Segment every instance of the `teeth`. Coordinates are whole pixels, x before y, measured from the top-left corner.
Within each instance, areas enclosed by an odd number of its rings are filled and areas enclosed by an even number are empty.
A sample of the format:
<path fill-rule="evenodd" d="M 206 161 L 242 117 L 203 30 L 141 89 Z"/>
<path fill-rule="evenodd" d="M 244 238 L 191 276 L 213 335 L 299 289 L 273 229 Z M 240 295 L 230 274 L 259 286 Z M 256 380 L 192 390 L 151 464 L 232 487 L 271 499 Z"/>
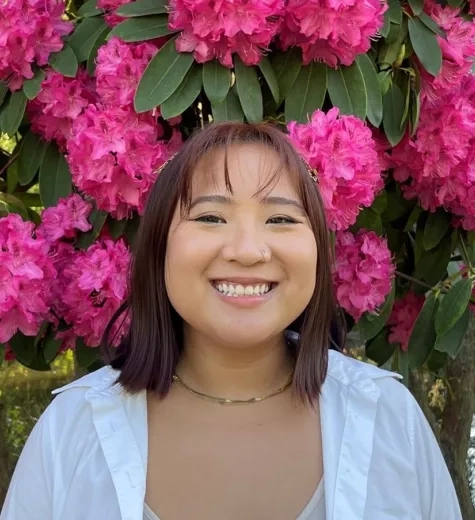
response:
<path fill-rule="evenodd" d="M 227 296 L 233 297 L 242 296 L 257 296 L 265 294 L 270 291 L 271 285 L 269 284 L 252 285 L 244 286 L 239 284 L 235 285 L 230 283 L 220 283 L 214 285 L 217 290 L 221 293 Z"/>

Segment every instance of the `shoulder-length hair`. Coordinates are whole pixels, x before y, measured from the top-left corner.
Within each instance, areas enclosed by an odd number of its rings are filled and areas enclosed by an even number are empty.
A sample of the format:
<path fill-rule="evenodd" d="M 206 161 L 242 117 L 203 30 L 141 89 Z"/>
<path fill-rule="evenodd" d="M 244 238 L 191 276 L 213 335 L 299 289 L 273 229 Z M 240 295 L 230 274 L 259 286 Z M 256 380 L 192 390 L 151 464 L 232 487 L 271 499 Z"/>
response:
<path fill-rule="evenodd" d="M 134 243 L 129 282 L 129 298 L 117 311 L 107 326 L 103 341 L 105 359 L 112 367 L 121 370 L 116 382 L 132 393 L 147 390 L 155 392 L 161 397 L 166 396 L 172 383 L 172 378 L 183 347 L 183 331 L 182 320 L 170 303 L 165 286 L 165 262 L 168 234 L 172 219 L 178 207 L 185 218 L 190 208 L 192 179 L 198 162 L 211 151 L 222 147 L 225 151 L 224 177 L 227 189 L 232 191 L 227 164 L 228 146 L 239 143 L 261 143 L 273 149 L 280 158 L 280 168 L 268 178 L 263 190 L 275 183 L 283 172 L 292 176 L 315 236 L 318 253 L 315 288 L 309 304 L 301 315 L 288 329 L 299 334 L 299 341 L 293 345 L 295 365 L 292 385 L 294 394 L 300 401 L 313 403 L 318 397 L 327 372 L 329 343 L 343 344 L 345 333 L 343 321 L 335 301 L 332 282 L 333 249 L 319 190 L 306 165 L 284 132 L 271 124 L 227 122 L 210 124 L 190 137 L 176 155 L 160 172 L 150 194 Z M 130 326 L 119 345 L 114 347 L 113 330 L 117 331 L 119 320 L 126 316 L 130 319 Z"/>

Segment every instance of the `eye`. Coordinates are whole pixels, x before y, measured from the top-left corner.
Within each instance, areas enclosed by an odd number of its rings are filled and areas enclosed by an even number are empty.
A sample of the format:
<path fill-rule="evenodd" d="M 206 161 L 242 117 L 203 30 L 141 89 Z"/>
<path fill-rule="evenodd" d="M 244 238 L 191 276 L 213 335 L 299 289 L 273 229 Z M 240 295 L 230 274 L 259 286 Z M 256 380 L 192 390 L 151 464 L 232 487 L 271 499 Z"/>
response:
<path fill-rule="evenodd" d="M 275 216 L 270 218 L 267 221 L 267 223 L 272 224 L 297 224 L 300 222 L 288 216 Z"/>
<path fill-rule="evenodd" d="M 203 215 L 193 219 L 192 220 L 196 222 L 200 222 L 210 224 L 218 224 L 225 223 L 224 219 L 218 216 L 209 214 L 210 215 Z"/>

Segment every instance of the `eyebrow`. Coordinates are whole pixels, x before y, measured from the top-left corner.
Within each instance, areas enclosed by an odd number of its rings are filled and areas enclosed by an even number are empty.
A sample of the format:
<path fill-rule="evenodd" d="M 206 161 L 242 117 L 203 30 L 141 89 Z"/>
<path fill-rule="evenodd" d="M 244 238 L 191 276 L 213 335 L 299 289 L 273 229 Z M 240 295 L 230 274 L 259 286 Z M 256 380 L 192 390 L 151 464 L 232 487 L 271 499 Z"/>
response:
<path fill-rule="evenodd" d="M 260 200 L 261 203 L 268 205 L 286 205 L 295 207 L 304 213 L 306 211 L 300 202 L 294 199 L 278 196 L 269 196 Z M 198 197 L 192 201 L 190 206 L 190 210 L 199 204 L 210 202 L 212 203 L 225 204 L 233 204 L 233 200 L 229 197 L 221 195 L 209 195 Z"/>

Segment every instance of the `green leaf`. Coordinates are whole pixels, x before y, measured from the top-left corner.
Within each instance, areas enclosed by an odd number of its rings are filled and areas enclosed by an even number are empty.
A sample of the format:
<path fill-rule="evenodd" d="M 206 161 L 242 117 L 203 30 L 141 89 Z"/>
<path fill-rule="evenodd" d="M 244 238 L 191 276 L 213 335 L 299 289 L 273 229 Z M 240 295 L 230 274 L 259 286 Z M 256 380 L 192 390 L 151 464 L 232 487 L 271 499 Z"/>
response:
<path fill-rule="evenodd" d="M 447 359 L 447 354 L 443 352 L 437 351 L 434 345 L 434 348 L 431 353 L 427 361 L 427 367 L 430 372 L 435 375 L 442 376 L 442 371 L 446 363 Z"/>
<path fill-rule="evenodd" d="M 25 221 L 30 219 L 29 217 L 27 209 L 20 199 L 15 196 L 11 194 L 5 193 L 0 192 L 0 217 L 4 217 L 11 213 L 19 214 Z"/>
<path fill-rule="evenodd" d="M 231 83 L 231 77 L 230 70 L 219 63 L 218 59 L 214 59 L 203 64 L 203 84 L 206 95 L 212 104 L 215 103 L 220 103 L 224 101 L 229 91 Z"/>
<path fill-rule="evenodd" d="M 385 210 L 387 206 L 388 199 L 386 190 L 384 190 L 376 196 L 371 206 L 371 210 L 377 213 L 378 214 L 382 214 Z"/>
<path fill-rule="evenodd" d="M 448 292 L 444 295 L 436 316 L 435 327 L 438 336 L 442 336 L 448 332 L 460 318 L 467 308 L 472 291 L 473 283 L 473 279 L 466 278 L 461 280 L 450 288 Z"/>
<path fill-rule="evenodd" d="M 384 222 L 392 222 L 396 220 L 410 212 L 416 203 L 412 200 L 408 200 L 403 197 L 400 189 L 387 188 L 386 195 L 387 201 L 386 206 L 382 214 L 382 218 Z"/>
<path fill-rule="evenodd" d="M 0 105 L 2 104 L 5 97 L 8 91 L 9 90 L 7 85 L 2 81 L 0 81 Z"/>
<path fill-rule="evenodd" d="M 412 10 L 414 15 L 419 16 L 423 11 L 423 4 L 424 4 L 423 0 L 409 0 L 409 4 Z M 399 2 L 399 0 L 398 0 L 398 4 Z"/>
<path fill-rule="evenodd" d="M 39 193 L 22 192 L 18 192 L 14 194 L 27 208 L 31 207 L 35 207 L 37 208 L 41 206 L 42 205 L 41 200 Z"/>
<path fill-rule="evenodd" d="M 24 137 L 22 140 L 19 158 L 18 181 L 21 185 L 27 185 L 32 181 L 42 162 L 47 145 L 45 141 L 40 140 L 39 137 L 30 130 Z"/>
<path fill-rule="evenodd" d="M 108 215 L 107 212 L 94 208 L 90 215 L 88 219 L 92 225 L 92 229 L 86 232 L 79 235 L 77 241 L 77 247 L 81 249 L 86 249 L 92 244 L 93 244 L 99 235 L 106 221 Z"/>
<path fill-rule="evenodd" d="M 358 214 L 356 222 L 354 226 L 357 230 L 362 229 L 369 231 L 373 231 L 380 235 L 383 233 L 382 223 L 380 215 L 376 213 L 369 208 L 365 208 Z"/>
<path fill-rule="evenodd" d="M 388 5 L 389 7 L 388 11 L 389 15 L 389 20 L 393 23 L 397 24 L 401 24 L 402 20 L 402 10 L 401 5 L 399 0 L 388 0 Z"/>
<path fill-rule="evenodd" d="M 125 232 L 127 225 L 128 221 L 127 219 L 117 220 L 113 218 L 109 215 L 107 218 L 107 227 L 113 239 L 116 240 L 122 236 Z"/>
<path fill-rule="evenodd" d="M 280 99 L 280 94 L 278 81 L 275 73 L 269 60 L 266 56 L 263 56 L 259 63 L 259 67 L 270 89 L 276 103 L 278 103 Z"/>
<path fill-rule="evenodd" d="M 438 335 L 434 348 L 441 352 L 445 352 L 455 359 L 459 351 L 468 328 L 470 317 L 470 308 L 466 307 L 462 315 L 448 331 L 442 335 Z"/>
<path fill-rule="evenodd" d="M 416 320 L 409 340 L 408 351 L 408 358 L 410 370 L 417 370 L 423 365 L 428 358 L 434 346 L 436 339 L 436 334 L 434 326 L 434 319 L 438 302 L 432 293 L 426 300 Z"/>
<path fill-rule="evenodd" d="M 55 336 L 56 333 L 52 330 L 49 330 L 46 335 L 42 343 L 43 356 L 46 363 L 51 363 L 56 357 L 58 353 L 62 343 L 62 339 L 56 339 Z"/>
<path fill-rule="evenodd" d="M 177 53 L 175 46 L 175 38 L 171 38 L 159 51 L 152 59 L 145 70 L 139 83 L 135 97 L 134 103 L 134 107 L 137 112 L 144 112 L 152 109 L 161 104 L 173 94 L 183 80 L 186 74 L 194 61 L 192 53 Z"/>
<path fill-rule="evenodd" d="M 111 29 L 109 27 L 105 27 L 103 31 L 99 35 L 95 41 L 91 49 L 87 62 L 87 66 L 86 66 L 89 76 L 93 77 L 95 73 L 96 64 L 96 60 L 98 53 L 99 48 L 106 42 L 108 34 L 109 34 Z"/>
<path fill-rule="evenodd" d="M 142 18 L 132 18 L 125 21 L 114 27 L 109 34 L 107 40 L 115 36 L 126 42 L 138 42 L 150 40 L 163 36 L 176 33 L 178 31 L 172 31 L 168 29 L 168 16 L 164 15 L 158 15 L 154 16 L 149 16 Z"/>
<path fill-rule="evenodd" d="M 2 365 L 4 360 L 5 354 L 5 345 L 1 343 L 0 344 L 0 369 Z"/>
<path fill-rule="evenodd" d="M 78 60 L 75 53 L 69 45 L 65 45 L 62 50 L 56 53 L 50 55 L 49 61 L 49 65 L 57 72 L 64 76 L 73 78 L 76 76 L 78 68 Z"/>
<path fill-rule="evenodd" d="M 89 347 L 85 345 L 83 338 L 79 337 L 76 340 L 75 355 L 78 365 L 83 368 L 86 368 L 93 364 L 98 358 L 99 348 L 95 347 Z"/>
<path fill-rule="evenodd" d="M 419 18 L 423 23 L 428 28 L 433 32 L 438 35 L 447 40 L 447 36 L 444 30 L 429 16 L 426 13 L 422 12 L 419 14 Z"/>
<path fill-rule="evenodd" d="M 192 66 L 188 71 L 184 79 L 172 95 L 166 100 L 162 104 L 160 108 L 162 117 L 166 120 L 181 114 L 193 103 L 201 92 L 202 84 L 202 73 L 201 66 L 194 62 Z"/>
<path fill-rule="evenodd" d="M 396 146 L 403 137 L 405 130 L 401 124 L 403 120 L 404 108 L 404 98 L 400 88 L 393 82 L 383 99 L 383 125 L 386 136 L 392 146 Z"/>
<path fill-rule="evenodd" d="M 137 1 L 126 4 L 119 7 L 115 12 L 118 15 L 125 17 L 137 17 L 149 15 L 163 14 L 167 13 L 167 0 L 137 0 Z"/>
<path fill-rule="evenodd" d="M 297 47 L 293 47 L 284 52 L 276 52 L 271 58 L 271 63 L 277 79 L 279 87 L 280 98 L 276 105 L 280 105 L 287 97 L 292 90 L 295 81 L 302 66 L 302 59 L 301 50 Z"/>
<path fill-rule="evenodd" d="M 27 98 L 22 90 L 20 90 L 11 94 L 8 104 L 2 110 L 0 117 L 0 127 L 2 131 L 11 137 L 15 135 L 20 125 L 23 118 L 27 102 Z"/>
<path fill-rule="evenodd" d="M 8 342 L 10 347 L 14 353 L 17 360 L 26 366 L 30 365 L 35 357 L 35 348 L 34 344 L 35 338 L 34 336 L 24 336 L 21 332 L 17 332 Z"/>
<path fill-rule="evenodd" d="M 25 81 L 23 84 L 23 91 L 26 97 L 30 100 L 35 99 L 41 89 L 41 85 L 45 77 L 45 72 L 41 69 L 37 69 L 33 78 Z"/>
<path fill-rule="evenodd" d="M 42 203 L 45 208 L 56 205 L 59 199 L 66 197 L 71 194 L 72 188 L 72 183 L 71 176 L 68 165 L 63 154 L 59 152 L 58 148 L 54 143 L 50 143 L 45 152 L 40 166 L 39 183 L 40 192 Z"/>
<path fill-rule="evenodd" d="M 391 44 L 397 42 L 402 24 L 396 24 L 392 22 L 391 21 L 389 31 L 386 37 L 385 38 L 385 42 L 389 44 Z"/>
<path fill-rule="evenodd" d="M 246 66 L 242 61 L 239 56 L 235 55 L 234 61 L 236 80 L 236 84 L 238 95 L 242 108 L 247 120 L 251 122 L 257 122 L 263 120 L 263 101 L 261 87 L 259 81 L 256 67 L 252 66 Z"/>
<path fill-rule="evenodd" d="M 442 53 L 435 34 L 429 29 L 419 20 L 419 19 L 413 18 L 408 20 L 408 26 L 411 43 L 415 53 L 426 71 L 435 76 L 440 72 L 442 61 Z"/>
<path fill-rule="evenodd" d="M 12 162 L 8 168 L 7 171 L 7 193 L 10 194 L 14 193 L 18 184 L 18 166 L 19 162 L 17 159 L 16 161 Z"/>
<path fill-rule="evenodd" d="M 232 90 L 229 91 L 224 101 L 220 103 L 211 104 L 213 118 L 215 122 L 230 121 L 244 121 L 244 114 L 239 100 Z"/>
<path fill-rule="evenodd" d="M 415 224 L 419 218 L 421 214 L 422 210 L 421 206 L 417 205 L 415 205 L 411 213 L 408 218 L 408 219 L 404 228 L 404 232 L 408 232 L 412 231 Z"/>
<path fill-rule="evenodd" d="M 363 341 L 368 341 L 377 335 L 383 328 L 389 316 L 393 306 L 395 294 L 395 284 L 393 280 L 390 293 L 387 296 L 377 316 L 369 316 L 366 312 L 358 322 L 357 326 Z"/>
<path fill-rule="evenodd" d="M 447 0 L 447 3 L 450 7 L 455 8 L 460 7 L 464 2 L 464 0 Z"/>
<path fill-rule="evenodd" d="M 377 73 L 375 67 L 367 54 L 360 54 L 356 60 L 363 76 L 367 97 L 367 117 L 373 126 L 379 127 L 382 121 L 383 114 L 382 97 L 380 85 Z"/>
<path fill-rule="evenodd" d="M 376 362 L 380 366 L 387 362 L 395 352 L 397 345 L 395 344 L 390 344 L 388 341 L 388 331 L 383 329 L 374 339 L 367 343 L 365 348 L 366 356 Z"/>
<path fill-rule="evenodd" d="M 128 218 L 125 232 L 125 236 L 128 244 L 133 249 L 134 244 L 137 233 L 140 223 L 140 218 L 138 214 L 134 212 L 132 218 Z"/>
<path fill-rule="evenodd" d="M 384 96 L 387 92 L 388 91 L 391 84 L 390 76 L 389 75 L 387 71 L 382 71 L 378 73 L 378 81 L 379 83 L 382 96 Z"/>
<path fill-rule="evenodd" d="M 300 123 L 304 123 L 308 122 L 308 116 L 318 109 L 322 108 L 325 97 L 327 85 L 327 68 L 324 64 L 313 61 L 308 65 L 301 67 L 291 91 L 287 96 L 285 100 L 285 118 L 287 122 L 292 121 L 296 121 Z"/>
<path fill-rule="evenodd" d="M 89 0 L 86 2 L 79 8 L 77 13 L 79 17 L 84 18 L 86 18 L 96 16 L 103 14 L 104 10 L 97 8 L 97 0 Z"/>
<path fill-rule="evenodd" d="M 93 47 L 94 43 L 99 35 L 101 34 L 106 26 L 104 19 L 101 17 L 92 17 L 90 18 L 86 18 L 80 23 L 76 27 L 68 41 L 69 45 L 74 52 L 79 62 L 82 62 L 87 60 Z"/>
<path fill-rule="evenodd" d="M 411 101 L 410 120 L 409 118 L 411 133 L 411 137 L 413 137 L 417 130 L 419 122 L 421 102 L 420 99 L 420 92 L 419 94 L 412 91 L 411 97 Z"/>
<path fill-rule="evenodd" d="M 424 231 L 423 242 L 424 249 L 429 250 L 436 246 L 450 228 L 451 216 L 441 208 L 434 213 L 429 213 Z"/>
<path fill-rule="evenodd" d="M 381 35 L 385 38 L 388 36 L 390 29 L 390 19 L 389 12 L 387 9 L 384 13 L 384 22 L 383 26 L 380 31 Z"/>
<path fill-rule="evenodd" d="M 367 98 L 365 82 L 361 71 L 356 62 L 348 67 L 342 66 L 335 70 L 330 68 L 328 70 L 328 92 L 333 105 L 339 108 L 341 114 L 351 114 L 364 120 L 366 116 L 367 106 Z"/>

